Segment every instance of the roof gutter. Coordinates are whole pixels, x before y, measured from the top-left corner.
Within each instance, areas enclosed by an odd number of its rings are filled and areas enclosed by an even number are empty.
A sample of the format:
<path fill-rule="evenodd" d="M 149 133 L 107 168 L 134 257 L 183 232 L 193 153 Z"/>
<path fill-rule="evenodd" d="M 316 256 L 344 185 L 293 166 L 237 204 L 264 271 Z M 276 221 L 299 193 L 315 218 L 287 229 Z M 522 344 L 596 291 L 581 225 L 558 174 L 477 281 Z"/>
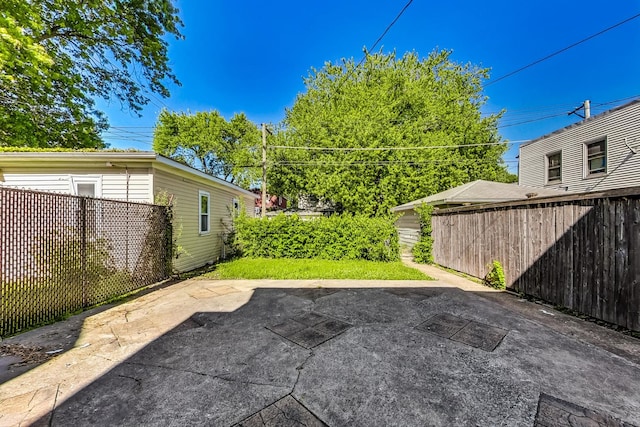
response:
<path fill-rule="evenodd" d="M 62 160 L 74 162 L 81 162 L 89 160 L 97 161 L 104 160 L 104 161 L 113 159 L 120 160 L 124 159 L 134 161 L 151 161 L 156 159 L 156 153 L 152 152 L 0 152 L 0 161 L 9 160 L 12 162 L 32 162 L 37 161 L 41 162 L 58 161 Z"/>

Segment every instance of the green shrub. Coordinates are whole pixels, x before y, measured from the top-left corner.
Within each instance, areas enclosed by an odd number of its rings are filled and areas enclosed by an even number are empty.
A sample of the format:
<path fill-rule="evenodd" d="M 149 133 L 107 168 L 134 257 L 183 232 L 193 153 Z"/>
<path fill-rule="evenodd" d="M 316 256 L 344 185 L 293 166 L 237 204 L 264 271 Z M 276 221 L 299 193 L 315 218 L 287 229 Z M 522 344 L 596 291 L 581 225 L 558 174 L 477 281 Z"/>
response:
<path fill-rule="evenodd" d="M 414 257 L 414 261 L 420 263 L 428 264 L 432 264 L 434 260 L 433 259 L 432 249 L 433 245 L 433 240 L 430 236 L 420 237 L 420 240 L 416 243 L 412 249 L 412 253 Z"/>
<path fill-rule="evenodd" d="M 433 244 L 431 218 L 433 210 L 433 206 L 425 204 L 416 207 L 415 210 L 418 214 L 420 219 L 420 237 L 418 242 L 413 246 L 412 253 L 416 262 L 430 264 L 434 262 L 432 252 Z"/>
<path fill-rule="evenodd" d="M 504 272 L 500 262 L 496 260 L 494 260 L 491 265 L 490 269 L 482 282 L 486 285 L 498 289 L 506 289 L 506 282 Z"/>
<path fill-rule="evenodd" d="M 271 218 L 251 218 L 242 214 L 235 218 L 234 250 L 244 256 L 255 258 L 315 258 L 331 260 L 354 260 L 358 259 L 374 261 L 395 261 L 399 259 L 399 246 L 397 233 L 394 226 L 395 217 L 379 217 L 373 218 L 362 215 L 352 215 L 346 214 L 303 220 L 299 216 L 280 214 Z"/>

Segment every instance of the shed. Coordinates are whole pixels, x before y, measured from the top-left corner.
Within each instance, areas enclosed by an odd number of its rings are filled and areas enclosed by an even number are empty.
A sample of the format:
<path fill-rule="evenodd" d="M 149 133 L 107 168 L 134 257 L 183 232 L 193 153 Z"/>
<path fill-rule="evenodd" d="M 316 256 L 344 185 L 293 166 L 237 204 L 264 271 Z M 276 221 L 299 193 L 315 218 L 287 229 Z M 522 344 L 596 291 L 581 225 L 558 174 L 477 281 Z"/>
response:
<path fill-rule="evenodd" d="M 173 207 L 173 233 L 175 244 L 183 250 L 174 261 L 174 269 L 179 272 L 191 270 L 216 261 L 225 255 L 223 240 L 230 224 L 233 210 L 242 207 L 253 217 L 254 194 L 235 185 L 153 152 L 125 151 L 59 152 L 41 151 L 37 152 L 0 152 L 0 186 L 6 186 L 100 198 L 151 203 L 160 195 L 171 200 Z"/>
<path fill-rule="evenodd" d="M 481 180 L 477 180 L 419 199 L 391 208 L 391 212 L 403 214 L 396 223 L 401 244 L 411 247 L 418 241 L 420 233 L 419 218 L 415 208 L 423 204 L 429 204 L 438 209 L 479 204 L 493 203 L 516 200 L 523 200 L 536 197 L 545 197 L 566 194 L 565 191 L 554 189 L 538 188 L 513 184 Z"/>

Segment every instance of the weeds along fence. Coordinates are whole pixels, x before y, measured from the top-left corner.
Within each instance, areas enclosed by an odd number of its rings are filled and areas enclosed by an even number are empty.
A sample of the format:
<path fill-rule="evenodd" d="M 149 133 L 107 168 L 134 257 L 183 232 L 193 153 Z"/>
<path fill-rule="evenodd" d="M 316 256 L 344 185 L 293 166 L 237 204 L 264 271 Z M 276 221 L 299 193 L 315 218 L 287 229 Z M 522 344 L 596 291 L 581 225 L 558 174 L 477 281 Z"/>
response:
<path fill-rule="evenodd" d="M 27 328 L 52 321 L 64 315 L 108 300 L 167 278 L 171 272 L 172 229 L 170 207 L 99 199 L 0 187 L 0 336 L 6 336 Z"/>
<path fill-rule="evenodd" d="M 478 277 L 484 277 L 493 260 L 498 260 L 504 269 L 507 286 L 515 290 L 633 330 L 640 330 L 640 187 L 597 193 L 577 194 L 557 197 L 434 211 L 432 219 L 434 246 L 433 251 L 435 263 Z"/>

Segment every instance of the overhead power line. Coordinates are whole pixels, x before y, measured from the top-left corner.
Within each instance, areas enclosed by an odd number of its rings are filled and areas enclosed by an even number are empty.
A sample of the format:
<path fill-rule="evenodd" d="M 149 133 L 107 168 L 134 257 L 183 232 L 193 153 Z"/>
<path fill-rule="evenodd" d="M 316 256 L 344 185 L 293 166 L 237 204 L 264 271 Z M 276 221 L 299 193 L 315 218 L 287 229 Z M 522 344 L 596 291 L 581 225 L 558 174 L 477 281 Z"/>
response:
<path fill-rule="evenodd" d="M 144 144 L 149 146 L 152 147 L 152 143 L 148 141 L 138 139 L 134 137 L 135 138 L 127 137 L 105 137 L 103 136 L 102 138 L 105 142 L 116 141 L 134 142 Z"/>
<path fill-rule="evenodd" d="M 562 117 L 567 115 L 566 111 L 561 112 L 563 113 L 549 115 L 536 118 L 528 120 L 524 120 L 513 123 L 504 124 L 496 126 L 499 128 L 503 128 L 517 126 L 521 125 L 540 121 L 552 118 L 558 117 Z"/>
<path fill-rule="evenodd" d="M 368 50 L 373 51 L 379 43 L 386 35 L 389 31 L 404 13 L 414 0 L 409 0 L 403 8 L 390 24 L 387 27 L 384 31 L 373 44 Z M 366 58 L 366 53 L 356 67 L 357 68 L 363 63 Z"/>
<path fill-rule="evenodd" d="M 601 103 L 592 103 L 591 105 L 592 109 L 595 106 L 604 106 L 625 101 L 630 101 L 633 99 L 640 98 L 640 94 L 636 95 L 635 95 L 615 100 Z"/>
<path fill-rule="evenodd" d="M 439 164 L 463 164 L 467 163 L 475 165 L 483 164 L 490 165 L 496 164 L 496 162 L 483 162 L 476 159 L 469 159 L 466 161 L 463 159 L 457 159 L 455 160 L 442 160 L 420 161 L 364 161 L 342 162 L 315 162 L 311 161 L 291 162 L 278 162 L 278 161 L 269 163 L 270 166 L 347 166 L 370 165 L 378 165 L 382 166 L 389 165 L 416 165 Z M 502 163 L 518 163 L 518 160 L 503 160 Z M 258 167 L 256 166 L 246 166 L 249 167 Z"/>
<path fill-rule="evenodd" d="M 155 129 L 155 126 L 110 126 L 110 129 Z"/>
<path fill-rule="evenodd" d="M 308 166 L 323 167 L 338 166 L 342 167 L 359 166 L 380 166 L 403 165 L 415 166 L 435 164 L 436 165 L 452 165 L 461 166 L 500 165 L 494 161 L 487 161 L 480 159 L 431 159 L 433 160 L 419 161 L 402 160 L 390 161 L 346 161 L 342 162 L 336 161 L 327 162 L 317 161 L 274 161 L 268 162 L 268 166 Z M 250 164 L 244 165 L 238 164 L 230 165 L 236 168 L 262 168 L 262 164 Z M 499 164 L 517 164 L 519 160 L 502 160 Z"/>
<path fill-rule="evenodd" d="M 373 50 L 395 24 L 404 13 L 413 1 L 414 0 L 409 0 L 402 9 L 399 13 L 387 27 L 369 49 L 365 48 L 365 53 L 361 59 L 355 67 L 351 70 L 349 70 L 345 76 L 345 79 L 356 69 L 360 67 L 367 57 L 367 52 Z M 342 80 L 338 85 L 336 91 L 340 89 L 345 80 Z"/>
<path fill-rule="evenodd" d="M 640 13 L 635 15 L 606 28 L 583 39 L 550 54 L 515 70 L 487 83 L 482 86 L 484 88 L 503 80 L 531 67 L 549 59 L 572 48 L 592 39 L 633 20 L 640 17 Z"/>
<path fill-rule="evenodd" d="M 269 148 L 278 149 L 292 149 L 303 150 L 326 151 L 377 151 L 412 150 L 438 149 L 445 148 L 460 148 L 484 146 L 491 146 L 507 144 L 513 144 L 527 142 L 531 140 L 517 140 L 515 141 L 510 141 L 487 143 L 466 144 L 450 145 L 424 146 L 394 147 L 325 147 L 303 146 L 279 146 L 275 145 L 269 146 Z"/>

